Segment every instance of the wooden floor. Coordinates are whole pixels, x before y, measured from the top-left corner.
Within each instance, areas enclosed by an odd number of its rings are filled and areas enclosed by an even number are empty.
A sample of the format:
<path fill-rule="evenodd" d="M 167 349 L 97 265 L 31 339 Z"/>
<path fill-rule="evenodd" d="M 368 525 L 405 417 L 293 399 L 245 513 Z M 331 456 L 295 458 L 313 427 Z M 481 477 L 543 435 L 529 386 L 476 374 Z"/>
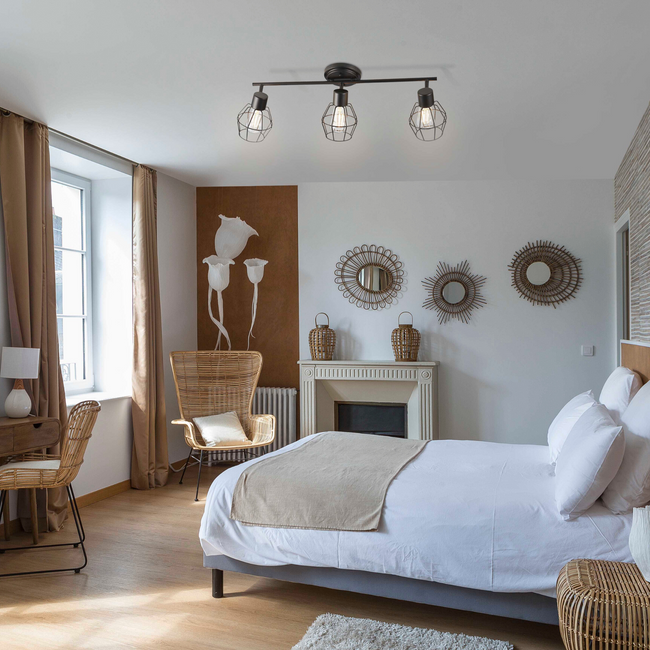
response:
<path fill-rule="evenodd" d="M 176 474 L 166 488 L 144 492 L 131 490 L 86 507 L 81 511 L 86 529 L 89 563 L 82 573 L 0 579 L 0 646 L 3 650 L 88 648 L 112 650 L 126 648 L 151 649 L 291 649 L 318 615 L 327 612 L 508 640 L 519 650 L 563 648 L 558 630 L 554 627 L 468 613 L 228 573 L 224 574 L 226 597 L 218 601 L 211 597 L 210 572 L 202 567 L 202 555 L 197 536 L 207 486 L 218 470 L 204 470 L 200 503 L 193 501 L 196 474 L 188 470 L 184 486 L 178 486 Z M 78 550 L 37 551 L 0 554 L 0 573 L 76 561 Z M 71 538 L 70 523 L 63 532 L 40 536 L 43 544 Z M 19 542 L 29 543 L 30 537 L 24 534 Z"/>

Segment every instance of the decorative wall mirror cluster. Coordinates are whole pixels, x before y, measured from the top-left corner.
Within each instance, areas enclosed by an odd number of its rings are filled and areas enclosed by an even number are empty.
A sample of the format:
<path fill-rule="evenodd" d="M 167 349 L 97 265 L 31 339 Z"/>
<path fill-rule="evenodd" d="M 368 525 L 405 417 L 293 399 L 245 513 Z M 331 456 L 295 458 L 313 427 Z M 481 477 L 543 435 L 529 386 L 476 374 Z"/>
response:
<path fill-rule="evenodd" d="M 538 241 L 534 243 L 529 243 L 523 248 L 516 252 L 509 267 L 512 275 L 512 285 L 521 296 L 535 305 L 554 306 L 574 297 L 582 282 L 581 271 L 581 260 L 573 256 L 566 248 L 554 244 L 548 241 Z"/>
<path fill-rule="evenodd" d="M 512 285 L 522 297 L 536 305 L 554 306 L 574 297 L 582 282 L 581 260 L 573 256 L 566 248 L 547 241 L 538 241 L 527 245 L 516 252 L 509 266 L 512 276 Z M 381 246 L 365 245 L 347 251 L 340 259 L 335 270 L 335 281 L 339 289 L 350 303 L 367 310 L 380 310 L 396 302 L 401 291 L 404 278 L 403 264 L 392 251 Z M 486 281 L 485 277 L 471 273 L 469 262 L 465 261 L 453 266 L 439 261 L 435 276 L 424 279 L 423 284 L 429 295 L 423 304 L 423 308 L 436 310 L 439 322 L 443 324 L 454 318 L 468 324 L 473 311 L 488 303 L 482 295 L 482 289 Z"/>
<path fill-rule="evenodd" d="M 425 279 L 423 283 L 429 294 L 423 305 L 426 309 L 435 309 L 438 316 L 439 323 L 443 324 L 452 319 L 456 319 L 468 324 L 473 310 L 477 309 L 487 304 L 481 292 L 482 288 L 486 281 L 485 277 L 470 273 L 470 266 L 468 261 L 464 261 L 453 267 L 444 262 L 439 262 L 434 277 Z"/>
<path fill-rule="evenodd" d="M 335 281 L 339 289 L 350 303 L 367 310 L 375 310 L 382 309 L 396 301 L 402 287 L 404 271 L 402 263 L 396 254 L 382 246 L 370 245 L 364 245 L 347 251 L 345 255 L 341 256 L 335 271 Z"/>

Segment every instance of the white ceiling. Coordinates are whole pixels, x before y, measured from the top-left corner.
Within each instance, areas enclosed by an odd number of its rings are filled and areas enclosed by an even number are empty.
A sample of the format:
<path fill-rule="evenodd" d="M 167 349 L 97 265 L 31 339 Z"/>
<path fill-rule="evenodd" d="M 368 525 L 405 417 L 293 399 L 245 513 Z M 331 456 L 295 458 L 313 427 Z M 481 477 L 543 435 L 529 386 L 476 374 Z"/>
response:
<path fill-rule="evenodd" d="M 225 2 L 210 0 L 15 0 L 2 3 L 0 18 L 0 105 L 44 122 L 57 129 L 197 185 L 293 184 L 307 181 L 532 178 L 612 178 L 650 99 L 650 2 L 646 0 L 341 0 L 248 0 Z M 251 99 L 253 81 L 319 79 L 326 64 L 341 60 L 360 65 L 366 77 L 438 74 L 435 93 L 449 115 L 444 138 L 428 144 L 415 139 L 406 122 L 419 84 L 357 86 L 350 89 L 350 99 L 359 117 L 359 127 L 350 143 L 332 143 L 324 138 L 319 119 L 332 94 L 329 87 L 267 89 L 275 126 L 265 142 L 253 145 L 238 139 L 236 113 Z"/>

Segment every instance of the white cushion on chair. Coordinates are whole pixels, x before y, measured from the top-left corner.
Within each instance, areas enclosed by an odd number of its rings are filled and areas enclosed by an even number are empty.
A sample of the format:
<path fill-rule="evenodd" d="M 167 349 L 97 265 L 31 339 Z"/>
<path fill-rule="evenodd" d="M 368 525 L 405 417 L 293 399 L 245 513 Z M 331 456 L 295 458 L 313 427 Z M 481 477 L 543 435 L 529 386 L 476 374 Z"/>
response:
<path fill-rule="evenodd" d="M 251 444 L 244 431 L 237 414 L 235 411 L 228 412 L 216 415 L 194 418 L 194 422 L 202 436 L 206 446 L 233 446 Z"/>
<path fill-rule="evenodd" d="M 10 462 L 4 465 L 0 466 L 0 474 L 7 471 L 17 469 L 17 470 L 28 469 L 53 470 L 58 470 L 60 466 L 60 460 L 41 460 L 37 461 L 22 461 Z"/>

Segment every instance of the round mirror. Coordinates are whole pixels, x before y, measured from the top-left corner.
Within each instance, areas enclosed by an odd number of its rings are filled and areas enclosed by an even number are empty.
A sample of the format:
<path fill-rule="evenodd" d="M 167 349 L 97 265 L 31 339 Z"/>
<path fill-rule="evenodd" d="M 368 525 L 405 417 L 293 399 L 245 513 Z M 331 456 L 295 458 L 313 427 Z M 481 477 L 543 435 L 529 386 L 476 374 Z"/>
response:
<path fill-rule="evenodd" d="M 537 261 L 529 265 L 526 270 L 526 276 L 529 282 L 534 285 L 539 286 L 546 284 L 551 276 L 551 268 L 545 262 Z"/>
<path fill-rule="evenodd" d="M 379 266 L 369 264 L 359 269 L 357 276 L 358 283 L 365 289 L 370 292 L 382 292 L 387 290 L 392 284 L 392 276 L 387 270 Z"/>
<path fill-rule="evenodd" d="M 455 281 L 450 281 L 445 284 L 442 290 L 442 295 L 445 301 L 449 304 L 458 304 L 465 298 L 466 292 L 466 288 L 461 282 Z"/>

